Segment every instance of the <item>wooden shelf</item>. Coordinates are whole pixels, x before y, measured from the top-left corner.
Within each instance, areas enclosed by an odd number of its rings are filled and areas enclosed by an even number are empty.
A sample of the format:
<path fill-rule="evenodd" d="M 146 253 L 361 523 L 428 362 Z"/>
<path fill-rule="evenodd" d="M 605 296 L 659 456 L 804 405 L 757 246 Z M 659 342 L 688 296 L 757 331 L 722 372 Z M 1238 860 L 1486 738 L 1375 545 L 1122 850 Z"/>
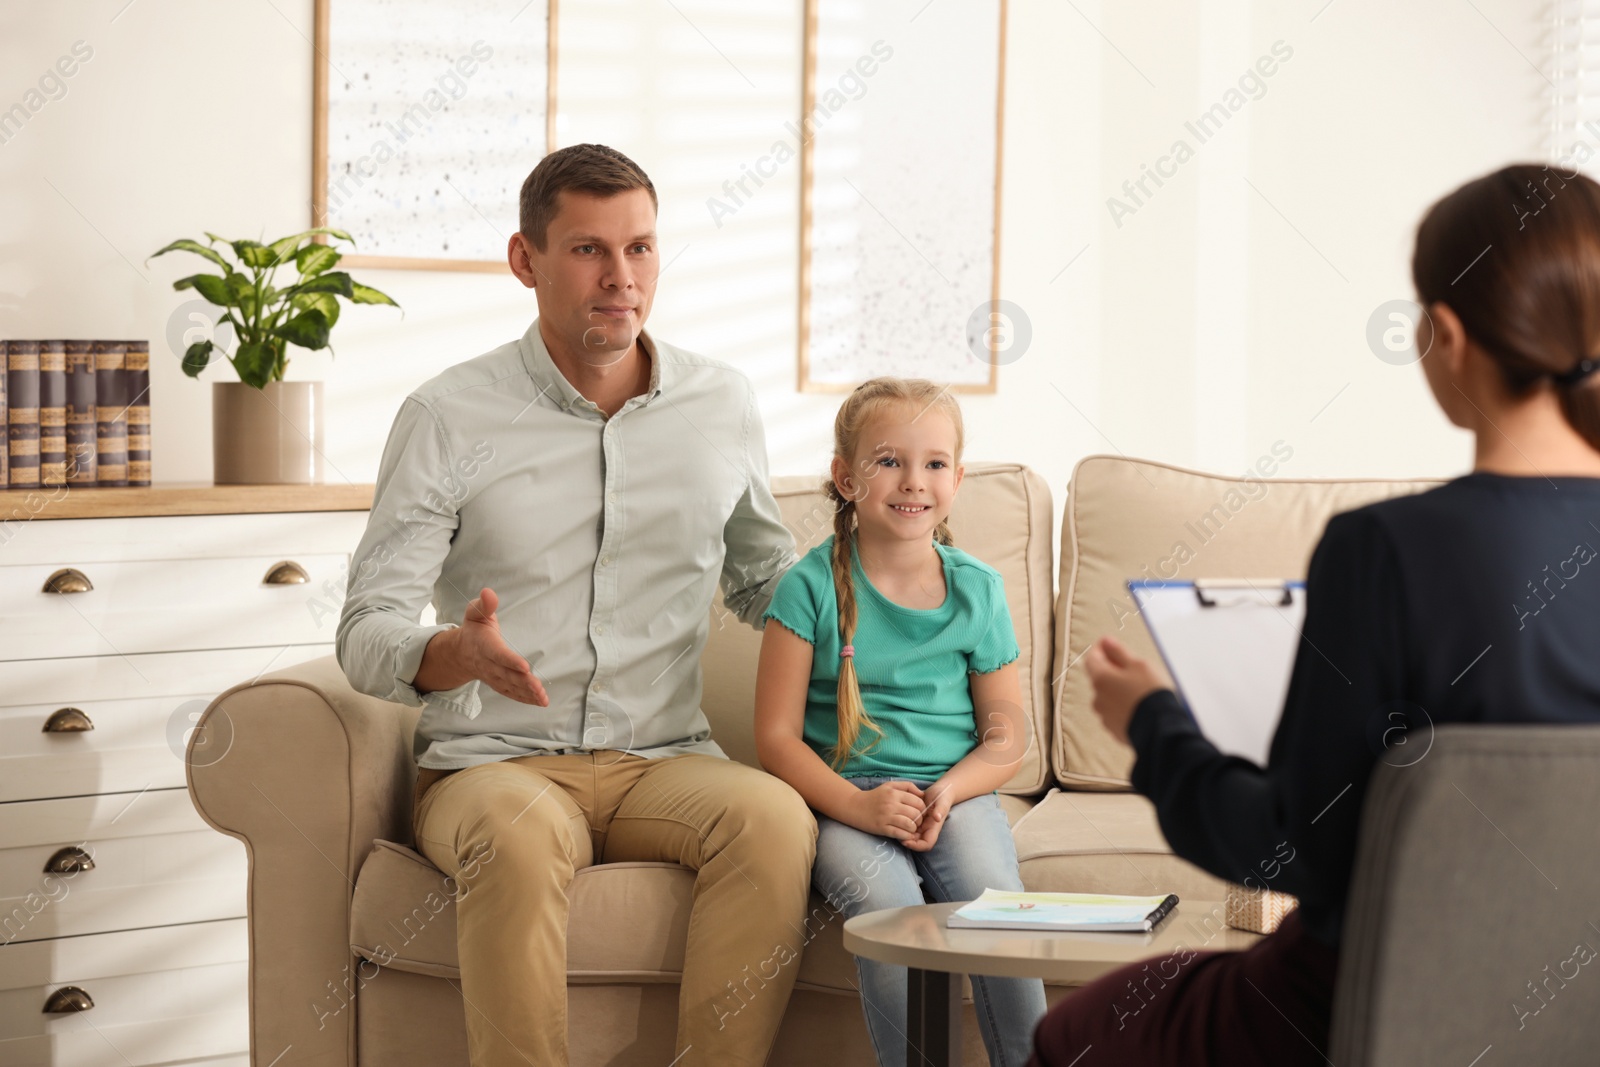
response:
<path fill-rule="evenodd" d="M 374 484 L 256 485 L 215 485 L 208 483 L 160 483 L 145 487 L 49 487 L 0 490 L 0 522 L 21 520 L 287 512 L 355 511 L 371 510 Z"/>

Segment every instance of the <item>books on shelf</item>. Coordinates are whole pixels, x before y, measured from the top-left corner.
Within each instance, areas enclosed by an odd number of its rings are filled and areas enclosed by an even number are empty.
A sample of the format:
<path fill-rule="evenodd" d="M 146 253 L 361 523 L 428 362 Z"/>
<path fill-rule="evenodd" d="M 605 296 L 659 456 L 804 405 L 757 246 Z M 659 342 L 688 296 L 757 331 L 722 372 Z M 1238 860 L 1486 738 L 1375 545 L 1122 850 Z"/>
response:
<path fill-rule="evenodd" d="M 1075 932 L 1145 932 L 1151 930 L 1165 918 L 1178 903 L 1176 895 L 1147 896 L 1005 891 L 987 888 L 980 897 L 951 913 L 947 920 L 948 928 L 1012 929 Z"/>
<path fill-rule="evenodd" d="M 96 401 L 95 370 L 92 353 L 92 342 L 85 340 L 70 340 L 65 342 L 65 354 L 67 389 L 66 434 L 67 449 L 72 460 L 66 481 L 69 486 L 93 486 L 97 484 L 98 475 L 96 447 Z"/>
<path fill-rule="evenodd" d="M 66 482 L 65 409 L 65 350 L 64 341 L 38 341 L 38 484 L 60 485 Z"/>
<path fill-rule="evenodd" d="M 59 486 L 149 486 L 151 481 L 149 341 L 65 340 L 0 340 L 0 427 L 4 427 L 4 447 L 0 447 L 0 488 L 47 488 Z"/>
<path fill-rule="evenodd" d="M 125 486 L 129 484 L 127 467 L 128 449 L 125 360 L 127 347 L 124 342 L 97 340 L 92 346 L 96 385 L 96 426 L 97 484 L 103 486 Z"/>

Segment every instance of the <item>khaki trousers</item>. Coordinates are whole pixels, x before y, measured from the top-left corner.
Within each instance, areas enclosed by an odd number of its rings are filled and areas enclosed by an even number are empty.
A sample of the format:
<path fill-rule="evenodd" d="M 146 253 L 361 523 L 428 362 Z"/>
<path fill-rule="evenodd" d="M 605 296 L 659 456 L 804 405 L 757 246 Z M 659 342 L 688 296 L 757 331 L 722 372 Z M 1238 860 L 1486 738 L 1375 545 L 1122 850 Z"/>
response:
<path fill-rule="evenodd" d="M 543 1067 L 568 1064 L 566 976 L 567 889 L 577 869 L 624 860 L 679 863 L 697 871 L 681 987 L 674 1067 L 763 1065 L 783 1017 L 798 969 L 818 826 L 806 803 L 784 781 L 731 760 L 698 754 L 651 759 L 610 751 L 517 757 L 452 771 L 419 768 L 412 824 L 418 850 L 457 883 L 458 951 L 472 1067 Z M 630 918 L 619 914 L 614 921 L 624 930 Z M 752 997 L 750 975 L 762 976 Z"/>

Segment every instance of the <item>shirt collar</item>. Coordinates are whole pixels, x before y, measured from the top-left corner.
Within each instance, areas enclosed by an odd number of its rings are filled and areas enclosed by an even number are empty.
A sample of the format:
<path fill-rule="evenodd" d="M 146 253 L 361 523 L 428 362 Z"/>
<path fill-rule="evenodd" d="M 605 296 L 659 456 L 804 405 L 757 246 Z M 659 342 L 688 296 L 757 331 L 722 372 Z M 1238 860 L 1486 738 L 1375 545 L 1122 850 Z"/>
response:
<path fill-rule="evenodd" d="M 554 363 L 542 338 L 536 318 L 526 331 L 519 345 L 524 364 L 528 373 L 540 392 L 549 394 L 564 411 L 576 405 L 593 406 L 571 383 Z M 645 403 L 662 394 L 665 377 L 663 363 L 659 355 L 659 347 L 646 330 L 641 330 L 639 338 L 650 358 L 651 372 Z"/>

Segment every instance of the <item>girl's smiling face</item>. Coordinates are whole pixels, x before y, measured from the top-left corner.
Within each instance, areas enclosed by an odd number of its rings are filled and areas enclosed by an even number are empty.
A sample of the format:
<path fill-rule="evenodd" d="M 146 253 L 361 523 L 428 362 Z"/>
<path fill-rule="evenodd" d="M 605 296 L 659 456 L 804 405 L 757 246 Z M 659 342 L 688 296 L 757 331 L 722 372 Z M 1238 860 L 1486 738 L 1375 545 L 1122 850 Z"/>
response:
<path fill-rule="evenodd" d="M 957 464 L 955 427 L 949 417 L 938 409 L 900 404 L 887 407 L 864 426 L 857 452 L 850 464 L 836 456 L 831 466 L 835 484 L 844 498 L 854 500 L 862 533 L 873 539 L 880 537 L 911 541 L 929 541 L 937 525 L 947 519 L 965 469 Z"/>

